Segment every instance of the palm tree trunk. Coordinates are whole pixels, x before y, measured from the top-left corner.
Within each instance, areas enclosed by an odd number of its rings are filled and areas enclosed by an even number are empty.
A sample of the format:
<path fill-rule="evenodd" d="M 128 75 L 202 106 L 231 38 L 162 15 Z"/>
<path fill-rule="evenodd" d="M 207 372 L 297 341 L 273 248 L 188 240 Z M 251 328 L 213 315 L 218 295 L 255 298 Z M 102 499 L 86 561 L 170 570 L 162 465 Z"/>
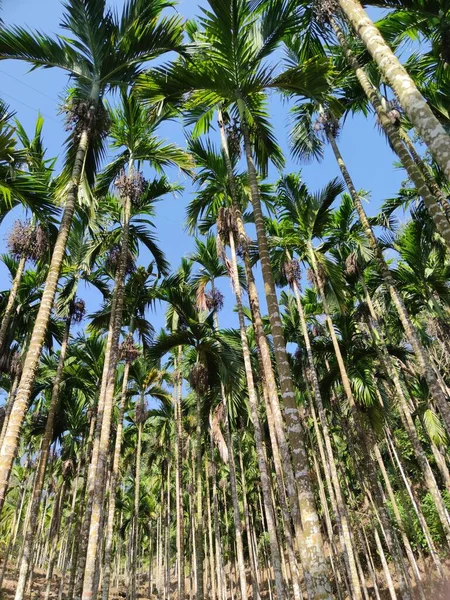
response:
<path fill-rule="evenodd" d="M 396 153 L 422 198 L 435 224 L 438 231 L 442 236 L 446 244 L 450 249 L 450 224 L 446 216 L 439 203 L 430 191 L 423 176 L 420 171 L 416 166 L 406 147 L 402 141 L 397 130 L 387 115 L 379 98 L 378 93 L 359 64 L 348 43 L 342 30 L 339 26 L 335 19 L 331 17 L 330 22 L 347 59 L 366 95 L 375 109 L 381 124 L 387 135 L 393 149 Z"/>
<path fill-rule="evenodd" d="M 68 588 L 68 600 L 73 600 L 77 572 L 82 571 L 79 567 L 79 558 L 83 556 L 82 549 L 83 536 L 84 530 L 83 530 L 86 520 L 86 513 L 88 508 L 86 494 L 88 486 L 89 465 L 88 458 L 93 451 L 93 439 L 97 424 L 97 419 L 94 412 L 90 422 L 89 435 L 85 450 L 84 457 L 86 464 L 83 477 L 83 483 L 79 499 L 73 536 L 73 549 L 72 553 L 70 574 Z M 87 539 L 87 526 L 85 531 Z M 81 543 L 79 541 L 81 537 Z M 83 566 L 84 569 L 84 561 Z"/>
<path fill-rule="evenodd" d="M 377 65 L 384 78 L 388 81 L 411 122 L 428 147 L 436 162 L 450 181 L 450 138 L 415 85 L 412 79 L 385 41 L 361 5 L 357 0 L 339 0 L 340 7 L 363 42 Z"/>
<path fill-rule="evenodd" d="M 374 451 L 385 485 L 392 508 L 399 528 L 402 541 L 416 581 L 416 589 L 419 597 L 423 600 L 425 600 L 425 597 L 420 575 L 413 551 L 405 530 L 404 523 L 402 519 L 395 495 L 390 482 L 378 444 L 374 444 Z"/>
<path fill-rule="evenodd" d="M 254 554 L 250 536 L 251 532 L 247 496 L 247 490 L 246 477 L 244 467 L 241 443 L 239 441 L 239 446 L 238 450 L 239 454 L 239 463 L 241 476 L 242 496 L 244 520 L 247 534 L 247 544 L 250 560 L 252 579 L 253 600 L 261 600 L 258 581 L 258 565 L 256 556 Z M 241 435 L 245 432 L 241 431 Z"/>
<path fill-rule="evenodd" d="M 326 416 L 322 400 L 317 372 L 314 361 L 310 339 L 306 321 L 306 317 L 300 297 L 297 282 L 294 281 L 292 286 L 294 293 L 299 314 L 302 333 L 307 353 L 309 370 L 313 389 L 315 402 L 317 407 L 328 459 L 324 465 L 324 469 L 329 469 L 337 504 L 337 516 L 342 530 L 343 548 L 346 562 L 348 566 L 354 600 L 361 598 L 361 590 L 353 548 L 352 538 L 348 521 L 347 514 L 335 463 L 328 426 L 327 416 Z"/>
<path fill-rule="evenodd" d="M 1 431 L 0 438 L 0 448 L 1 448 L 8 424 L 13 405 L 14 403 L 17 390 L 20 380 L 19 374 L 15 374 L 8 396 L 7 404 L 6 405 L 5 415 Z"/>
<path fill-rule="evenodd" d="M 115 294 L 116 300 L 115 310 L 110 314 L 113 324 L 111 345 L 104 401 L 103 407 L 99 402 L 97 419 L 101 422 L 100 440 L 99 438 L 97 464 L 95 470 L 95 483 L 93 491 L 90 523 L 82 592 L 82 600 L 93 600 L 93 596 L 95 580 L 95 569 L 100 533 L 100 521 L 103 508 L 104 487 L 109 446 L 109 442 L 115 383 L 116 368 L 118 357 L 118 345 L 121 328 L 124 297 L 124 283 L 128 254 L 129 226 L 131 207 L 131 202 L 128 196 L 124 202 L 123 220 L 121 240 L 121 251 L 119 264 L 117 269 Z M 105 353 L 105 363 L 107 358 Z"/>
<path fill-rule="evenodd" d="M 181 361 L 181 355 L 182 351 L 180 346 L 176 365 L 177 371 L 174 393 L 175 425 L 175 453 L 176 469 L 175 473 L 176 477 L 176 516 L 177 567 L 178 579 L 177 578 L 178 600 L 185 600 L 185 571 L 184 548 L 184 510 L 183 487 L 183 440 L 182 417 L 182 390 Z"/>
<path fill-rule="evenodd" d="M 232 269 L 232 281 L 236 299 L 242 348 L 251 416 L 254 429 L 256 450 L 265 510 L 270 539 L 271 555 L 274 568 L 275 583 L 279 600 L 283 600 L 285 596 L 284 584 L 281 569 L 281 553 L 276 534 L 277 524 L 270 495 L 270 489 L 269 476 L 263 443 L 263 437 L 261 425 L 258 413 L 258 402 L 253 375 L 242 304 L 242 298 L 237 265 L 236 252 L 233 232 L 229 231 L 229 235 Z"/>
<path fill-rule="evenodd" d="M 25 255 L 22 255 L 19 260 L 16 272 L 8 298 L 7 304 L 4 311 L 0 327 L 0 351 L 4 351 L 4 344 L 10 323 L 16 300 L 18 291 L 21 283 L 26 261 Z"/>
<path fill-rule="evenodd" d="M 402 387 L 398 373 L 395 367 L 392 363 L 387 350 L 384 338 L 373 303 L 368 290 L 363 279 L 360 279 L 364 292 L 365 299 L 369 309 L 371 319 L 370 324 L 373 339 L 381 354 L 381 361 L 389 377 L 393 382 L 395 387 L 400 417 L 414 451 L 416 457 L 425 482 L 428 490 L 432 497 L 447 539 L 447 543 L 450 548 L 450 525 L 445 505 L 443 499 L 432 470 L 421 443 Z"/>
<path fill-rule="evenodd" d="M 228 448 L 231 492 L 234 520 L 235 538 L 237 553 L 237 564 L 239 575 L 240 590 L 242 599 L 247 599 L 247 584 L 244 557 L 242 535 L 242 521 L 239 506 L 236 477 L 236 468 L 228 414 L 225 391 L 222 384 L 222 402 L 224 402 L 225 418 L 224 416 L 225 426 L 225 439 Z"/>
<path fill-rule="evenodd" d="M 70 551 L 70 543 L 72 532 L 72 525 L 76 512 L 76 506 L 80 474 L 81 470 L 82 456 L 79 456 L 77 466 L 76 476 L 73 485 L 73 490 L 70 513 L 65 525 L 65 529 L 67 534 L 66 545 L 61 565 L 61 575 L 58 596 L 58 600 L 62 600 L 65 579 Z M 84 450 L 82 442 L 80 450 Z"/>
<path fill-rule="evenodd" d="M 387 435 L 388 447 L 393 465 L 397 467 L 399 471 L 410 499 L 412 505 L 421 527 L 431 555 L 433 562 L 440 577 L 443 577 L 443 569 L 441 561 L 437 551 L 430 531 L 420 506 L 416 499 L 412 486 L 404 470 L 393 441 L 392 436 L 387 429 Z"/>
<path fill-rule="evenodd" d="M 32 496 L 30 518 L 25 536 L 23 553 L 15 595 L 15 600 L 23 600 L 33 549 L 33 545 L 46 470 L 50 447 L 52 442 L 54 425 L 56 415 L 59 403 L 60 393 L 64 364 L 68 346 L 70 333 L 71 317 L 66 318 L 64 335 L 61 345 L 59 360 L 53 385 L 48 415 L 44 434 L 42 439 L 41 450 L 35 483 Z"/>
<path fill-rule="evenodd" d="M 42 349 L 46 335 L 51 312 L 55 297 L 58 281 L 77 200 L 79 184 L 89 143 L 89 132 L 87 128 L 82 131 L 71 175 L 72 184 L 68 195 L 49 267 L 45 285 L 24 363 L 20 382 L 0 452 L 0 513 L 3 506 L 8 487 L 10 474 L 16 453 L 22 424 L 27 410 Z M 90 111 L 95 111 L 99 95 L 99 87 L 92 90 L 90 99 L 91 103 Z"/>
<path fill-rule="evenodd" d="M 399 317 L 408 340 L 411 344 L 421 373 L 426 380 L 443 418 L 448 432 L 450 432 L 450 405 L 441 388 L 428 356 L 419 340 L 417 333 L 414 327 L 385 260 L 381 249 L 374 234 L 355 187 L 341 155 L 334 136 L 328 131 L 328 138 L 342 173 L 368 240 L 374 252 L 377 263 Z"/>
<path fill-rule="evenodd" d="M 137 416 L 139 420 L 137 424 L 137 433 L 136 458 L 135 468 L 134 491 L 134 505 L 133 518 L 134 522 L 133 535 L 133 539 L 131 555 L 132 560 L 131 569 L 131 600 L 136 600 L 136 580 L 137 574 L 136 572 L 137 566 L 139 531 L 139 514 L 140 492 L 141 466 L 142 440 L 142 428 L 143 430 L 142 410 L 144 410 L 144 396 L 141 394 L 140 402 L 141 410 Z"/>
<path fill-rule="evenodd" d="M 205 485 L 206 509 L 208 532 L 208 542 L 209 564 L 210 573 L 209 574 L 209 588 L 211 600 L 218 600 L 220 593 L 218 597 L 216 574 L 216 568 L 214 554 L 213 526 L 212 521 L 211 501 L 210 492 L 210 484 L 209 480 L 210 476 L 210 471 L 207 459 L 205 461 Z"/>
<path fill-rule="evenodd" d="M 349 378 L 328 308 L 322 277 L 318 273 L 318 267 L 314 249 L 310 248 L 309 253 L 325 315 L 326 320 L 339 368 L 342 383 L 350 407 L 351 425 L 354 429 L 358 440 L 358 445 L 364 458 L 364 467 L 359 474 L 362 484 L 366 488 L 368 495 L 372 498 L 384 530 L 389 548 L 398 567 L 397 572 L 404 599 L 410 599 L 407 573 L 404 568 L 403 558 L 396 542 L 395 533 L 390 523 L 380 492 L 378 481 L 378 475 L 368 445 L 374 447 L 373 433 L 369 427 L 365 429 L 361 421 L 361 416 L 356 406 Z M 352 447 L 352 442 L 349 429 L 347 429 L 349 445 L 353 452 L 354 460 L 362 466 L 359 454 L 356 449 Z"/>
<path fill-rule="evenodd" d="M 305 570 L 310 576 L 313 588 L 313 597 L 318 599 L 331 599 L 332 595 L 329 579 L 328 567 L 324 552 L 319 518 L 316 509 L 310 474 L 303 428 L 296 405 L 294 389 L 286 349 L 270 259 L 256 171 L 253 159 L 251 141 L 245 118 L 245 109 L 242 100 L 238 100 L 242 132 L 244 137 L 244 144 L 258 244 L 271 328 L 283 402 L 289 440 L 292 450 L 292 457 L 295 478 L 298 490 L 300 516 L 305 544 L 301 544 L 302 561 Z"/>
<path fill-rule="evenodd" d="M 50 537 L 55 542 L 51 545 L 46 578 L 47 586 L 46 584 L 45 600 L 49 600 L 50 591 L 53 580 L 53 574 L 55 562 L 57 554 L 57 548 L 64 504 L 66 491 L 67 489 L 66 482 L 63 480 L 61 487 L 61 492 L 59 504 L 54 510 L 58 512 L 53 515 L 53 519 L 50 531 Z"/>
<path fill-rule="evenodd" d="M 439 202 L 448 219 L 450 216 L 450 205 L 449 201 L 437 184 L 436 181 L 432 175 L 428 166 L 419 155 L 414 145 L 407 132 L 401 127 L 398 130 L 399 135 L 411 155 L 414 162 L 424 178 L 429 189 Z"/>
<path fill-rule="evenodd" d="M 202 493 L 202 447 L 201 402 L 200 395 L 196 392 L 196 416 L 197 420 L 196 429 L 196 506 L 195 533 L 196 565 L 196 577 L 197 581 L 196 596 L 196 600 L 204 600 L 203 569 L 204 554 L 203 551 L 203 516 Z"/>
<path fill-rule="evenodd" d="M 215 543 L 216 563 L 216 569 L 217 589 L 219 592 L 219 600 L 226 600 L 227 595 L 226 588 L 226 582 L 225 578 L 220 529 L 219 510 L 217 488 L 217 471 L 214 456 L 214 450 L 212 434 L 210 430 L 211 471 L 212 483 L 213 518 Z"/>
<path fill-rule="evenodd" d="M 114 519 L 116 504 L 116 495 L 120 474 L 119 466 L 122 441 L 123 425 L 128 383 L 130 364 L 127 360 L 124 368 L 121 395 L 119 407 L 119 417 L 117 426 L 110 485 L 108 515 L 107 520 L 105 546 L 104 565 L 102 589 L 102 596 L 103 600 L 109 600 L 109 595 L 111 575 L 112 544 L 113 540 L 114 524 Z"/>

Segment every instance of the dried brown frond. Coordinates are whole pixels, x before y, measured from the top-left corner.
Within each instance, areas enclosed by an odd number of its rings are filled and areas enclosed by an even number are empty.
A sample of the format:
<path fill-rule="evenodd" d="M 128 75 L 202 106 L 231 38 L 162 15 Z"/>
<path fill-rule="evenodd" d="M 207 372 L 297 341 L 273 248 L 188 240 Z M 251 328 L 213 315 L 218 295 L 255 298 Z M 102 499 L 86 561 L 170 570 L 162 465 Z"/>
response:
<path fill-rule="evenodd" d="M 120 347 L 120 355 L 121 359 L 131 364 L 135 360 L 138 358 L 140 353 L 134 342 L 133 335 L 129 334 L 122 343 Z"/>
<path fill-rule="evenodd" d="M 189 378 L 190 386 L 197 394 L 201 395 L 205 394 L 208 390 L 209 386 L 209 381 L 207 368 L 201 363 L 196 363 L 192 369 Z"/>

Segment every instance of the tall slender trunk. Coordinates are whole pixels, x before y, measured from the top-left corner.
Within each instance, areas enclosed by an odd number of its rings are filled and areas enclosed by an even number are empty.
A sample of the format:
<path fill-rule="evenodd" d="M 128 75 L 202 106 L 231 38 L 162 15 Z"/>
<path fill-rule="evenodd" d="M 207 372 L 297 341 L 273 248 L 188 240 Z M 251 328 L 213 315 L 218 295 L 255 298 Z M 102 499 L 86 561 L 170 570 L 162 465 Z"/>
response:
<path fill-rule="evenodd" d="M 430 169 L 418 153 L 411 139 L 406 131 L 401 126 L 398 130 L 399 135 L 411 155 L 414 162 L 420 171 L 428 187 L 432 193 L 439 202 L 445 213 L 448 219 L 450 216 L 450 205 L 449 201 L 438 185 L 430 170 Z"/>
<path fill-rule="evenodd" d="M 68 588 L 68 600 L 73 600 L 77 572 L 81 570 L 79 567 L 79 559 L 82 555 L 82 546 L 83 538 L 81 535 L 81 542 L 79 542 L 80 536 L 83 532 L 83 527 L 86 520 L 86 512 L 88 507 L 86 506 L 86 493 L 88 486 L 89 462 L 88 464 L 89 457 L 93 451 L 93 438 L 96 430 L 97 420 L 95 413 L 93 412 L 90 423 L 89 435 L 84 452 L 83 458 L 86 463 L 83 476 L 83 482 L 79 498 L 73 535 L 72 551 L 70 572 Z"/>
<path fill-rule="evenodd" d="M 124 298 L 124 284 L 128 254 L 129 226 L 131 207 L 131 202 L 128 196 L 124 202 L 120 260 L 117 268 L 115 296 L 116 297 L 115 308 L 110 317 L 113 323 L 111 345 L 109 361 L 103 406 L 99 402 L 97 419 L 102 423 L 98 447 L 98 455 L 95 473 L 95 481 L 92 498 L 92 505 L 86 559 L 82 592 L 82 600 L 93 600 L 93 596 L 95 581 L 96 561 L 100 534 L 100 523 L 103 504 L 106 469 L 108 455 L 111 421 L 113 406 L 116 369 L 118 357 L 118 345 L 122 320 L 122 313 Z"/>
<path fill-rule="evenodd" d="M 182 399 L 181 355 L 182 351 L 180 346 L 177 361 L 177 375 L 174 392 L 175 426 L 175 435 L 176 487 L 176 532 L 177 554 L 177 571 L 178 577 L 177 581 L 178 595 L 178 600 L 185 600 L 185 568 L 184 545 L 184 510 L 183 487 L 183 448 Z"/>
<path fill-rule="evenodd" d="M 210 485 L 209 481 L 210 477 L 210 470 L 207 460 L 205 463 L 205 490 L 207 510 L 208 537 L 210 572 L 210 586 L 211 600 L 220 600 L 220 589 L 218 593 L 217 585 L 216 572 L 213 532 L 212 517 L 211 502 Z"/>
<path fill-rule="evenodd" d="M 25 587 L 29 571 L 33 550 L 34 537 L 37 523 L 49 452 L 53 437 L 54 423 L 59 404 L 60 393 L 64 364 L 68 346 L 70 333 L 71 318 L 67 317 L 65 324 L 65 328 L 55 377 L 53 385 L 46 425 L 41 445 L 41 449 L 35 482 L 31 502 L 31 508 L 30 517 L 27 530 L 25 534 L 23 554 L 17 584 L 15 596 L 15 600 L 23 600 L 25 591 Z"/>
<path fill-rule="evenodd" d="M 416 581 L 416 587 L 418 596 L 424 600 L 425 600 L 425 597 L 420 574 L 411 545 L 407 536 L 396 498 L 390 482 L 378 444 L 375 444 L 374 449 L 375 455 L 383 477 L 388 495 L 396 520 L 398 524 L 402 541 Z"/>
<path fill-rule="evenodd" d="M 437 164 L 441 167 L 450 181 L 450 138 L 442 125 L 435 116 L 410 76 L 387 44 L 361 5 L 357 0 L 338 0 L 340 7 L 363 42 L 383 75 L 391 86 L 411 122 L 426 143 Z"/>
<path fill-rule="evenodd" d="M 10 474 L 17 450 L 19 437 L 22 425 L 29 403 L 42 349 L 45 339 L 56 293 L 57 285 L 65 253 L 68 238 L 76 205 L 80 180 L 89 143 L 89 132 L 86 127 L 81 134 L 71 176 L 72 185 L 68 193 L 58 233 L 54 247 L 43 292 L 25 359 L 21 378 L 3 442 L 0 452 L 0 513 L 3 506 L 8 487 Z M 99 85 L 95 85 L 91 92 L 89 113 L 93 113 L 96 109 L 100 93 Z"/>
<path fill-rule="evenodd" d="M 105 546 L 104 565 L 102 589 L 102 596 L 103 600 L 109 600 L 111 573 L 112 547 L 114 527 L 114 519 L 116 504 L 116 495 L 119 482 L 120 472 L 120 457 L 122 441 L 123 423 L 127 393 L 128 382 L 130 366 L 130 362 L 126 361 L 124 369 L 121 394 L 119 408 L 119 417 L 117 426 L 110 485 L 108 513 L 107 520 Z"/>
<path fill-rule="evenodd" d="M 219 510 L 217 488 L 217 471 L 213 452 L 214 448 L 212 434 L 210 431 L 211 468 L 212 486 L 213 518 L 215 544 L 217 589 L 219 592 L 219 600 L 226 600 L 227 594 L 222 549 L 222 545 L 220 529 Z"/>
<path fill-rule="evenodd" d="M 343 549 L 351 580 L 352 590 L 355 599 L 361 599 L 361 590 L 354 553 L 351 533 L 347 517 L 347 513 L 334 459 L 327 419 L 322 400 L 317 372 L 314 361 L 305 314 L 299 293 L 297 281 L 293 281 L 292 286 L 294 293 L 299 314 L 302 333 L 307 353 L 309 370 L 313 388 L 314 398 L 318 411 L 328 460 L 323 467 L 329 471 L 333 485 L 334 492 L 336 497 L 337 513 L 342 531 L 343 545 Z"/>
<path fill-rule="evenodd" d="M 378 474 L 371 453 L 370 448 L 374 446 L 374 437 L 370 427 L 365 428 L 360 414 L 354 399 L 350 381 L 328 307 L 323 280 L 319 273 L 318 265 L 314 248 L 310 245 L 308 253 L 315 276 L 316 281 L 323 307 L 326 321 L 336 357 L 343 386 L 350 408 L 351 426 L 355 431 L 358 442 L 358 450 L 354 448 L 350 430 L 347 428 L 348 441 L 355 460 L 362 467 L 360 451 L 363 457 L 364 465 L 359 474 L 362 484 L 366 489 L 368 495 L 372 498 L 384 530 L 389 549 L 396 563 L 400 586 L 405 600 L 410 598 L 408 576 L 405 569 L 402 555 L 395 536 L 395 532 L 391 526 L 380 492 L 381 492 L 378 481 Z"/>
<path fill-rule="evenodd" d="M 251 142 L 245 118 L 245 110 L 242 100 L 238 100 L 241 124 L 244 137 L 244 145 L 250 182 L 251 196 L 267 302 L 276 358 L 280 381 L 280 385 L 289 440 L 293 455 L 288 459 L 293 461 L 294 471 L 298 494 L 298 500 L 292 489 L 290 494 L 291 508 L 297 530 L 302 532 L 305 542 L 300 544 L 303 565 L 314 599 L 331 599 L 331 590 L 328 574 L 328 567 L 324 553 L 320 524 L 315 505 L 302 423 L 300 422 L 295 399 L 295 395 L 288 361 L 277 299 L 276 295 L 260 198 L 257 176 L 252 154 Z M 280 441 L 280 446 L 283 452 L 288 447 Z M 301 514 L 295 510 L 297 500 Z M 283 427 L 279 427 L 277 434 L 282 432 Z M 284 467 L 289 469 L 288 463 Z M 292 485 L 288 479 L 287 484 Z M 278 407 L 274 404 L 274 410 Z"/>
<path fill-rule="evenodd" d="M 237 265 L 235 244 L 233 232 L 229 231 L 232 271 L 232 281 L 236 299 L 242 348 L 251 415 L 255 436 L 255 443 L 266 517 L 268 525 L 272 562 L 274 567 L 275 583 L 279 600 L 284 600 L 285 592 L 281 568 L 281 553 L 276 534 L 277 524 L 270 495 L 269 474 L 264 450 L 262 429 L 258 413 L 258 402 L 253 375 L 242 304 L 242 298 Z"/>
<path fill-rule="evenodd" d="M 328 130 L 328 137 L 337 161 L 342 173 L 368 240 L 374 252 L 377 263 L 407 337 L 413 349 L 421 373 L 427 382 L 432 395 L 435 400 L 443 418 L 446 424 L 447 431 L 450 432 L 450 405 L 441 388 L 427 353 L 423 347 L 396 286 L 392 275 L 384 258 L 381 248 L 378 243 L 363 207 L 360 198 L 341 155 L 334 136 Z"/>
<path fill-rule="evenodd" d="M 415 164 L 400 136 L 394 124 L 392 123 L 382 105 L 378 92 L 372 84 L 360 65 L 349 45 L 342 30 L 334 18 L 330 16 L 330 22 L 347 59 L 366 95 L 375 109 L 380 122 L 387 135 L 393 149 L 399 158 L 422 198 L 435 224 L 437 229 L 444 239 L 447 246 L 450 248 L 450 224 L 446 216 L 439 203 L 430 191 L 423 176 Z"/>
<path fill-rule="evenodd" d="M 245 471 L 241 443 L 239 443 L 238 453 L 239 451 L 239 464 L 241 476 L 243 510 L 245 526 L 247 534 L 247 545 L 249 554 L 252 577 L 252 582 L 253 600 L 261 600 L 259 589 L 258 574 L 258 565 L 257 558 L 253 551 L 253 546 L 251 542 L 251 529 L 247 496 L 247 488 Z M 240 434 L 244 434 L 242 430 Z"/>
<path fill-rule="evenodd" d="M 50 548 L 50 552 L 46 577 L 46 583 L 45 600 L 49 600 L 50 592 L 53 581 L 53 574 L 57 551 L 58 541 L 60 530 L 67 486 L 65 480 L 62 481 L 61 488 L 60 499 L 57 507 L 55 507 L 56 514 L 54 513 L 49 535 L 53 542 Z"/>
<path fill-rule="evenodd" d="M 5 350 L 3 348 L 13 312 L 18 292 L 22 279 L 26 262 L 26 258 L 23 254 L 18 261 L 16 273 L 14 277 L 11 289 L 8 298 L 7 304 L 4 311 L 0 327 L 0 351 Z"/>
<path fill-rule="evenodd" d="M 387 435 L 388 447 L 393 465 L 397 467 L 399 471 L 410 499 L 412 505 L 421 527 L 431 555 L 433 562 L 440 577 L 443 577 L 443 567 L 430 531 L 420 506 L 416 499 L 412 486 L 404 470 L 400 459 L 397 452 L 389 430 L 387 430 Z"/>
<path fill-rule="evenodd" d="M 196 394 L 196 417 L 197 421 L 196 426 L 196 508 L 195 531 L 196 567 L 196 576 L 197 580 L 196 597 L 197 600 L 204 600 L 203 564 L 204 559 L 203 544 L 203 516 L 202 493 L 202 445 L 201 406 L 201 399 L 198 391 Z"/>
<path fill-rule="evenodd" d="M 386 346 L 385 340 L 371 297 L 363 279 L 359 278 L 364 291 L 365 300 L 369 309 L 370 317 L 369 325 L 375 343 L 380 352 L 383 365 L 387 374 L 394 384 L 400 417 L 414 451 L 417 460 L 428 490 L 432 497 L 447 539 L 447 543 L 450 548 L 450 525 L 445 505 L 443 499 L 432 470 L 423 448 L 414 423 L 397 370 L 390 359 Z"/>
<path fill-rule="evenodd" d="M 133 519 L 134 521 L 131 556 L 131 600 L 136 600 L 136 586 L 138 550 L 139 530 L 139 514 L 140 492 L 141 468 L 142 438 L 145 404 L 144 393 L 141 393 L 138 407 L 140 411 L 136 411 L 137 431 L 136 459 L 135 466 L 134 493 L 134 502 Z"/>
<path fill-rule="evenodd" d="M 0 437 L 0 448 L 1 448 L 8 424 L 13 405 L 14 403 L 17 390 L 20 380 L 20 376 L 17 372 L 15 375 L 10 388 L 6 405 L 4 420 L 2 425 Z"/>

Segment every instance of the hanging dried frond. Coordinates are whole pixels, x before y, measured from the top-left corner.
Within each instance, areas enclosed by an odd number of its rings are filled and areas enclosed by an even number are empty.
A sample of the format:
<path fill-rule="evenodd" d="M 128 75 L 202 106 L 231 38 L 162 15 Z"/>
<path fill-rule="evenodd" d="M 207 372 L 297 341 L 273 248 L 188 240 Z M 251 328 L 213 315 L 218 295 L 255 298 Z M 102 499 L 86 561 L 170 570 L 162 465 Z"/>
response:
<path fill-rule="evenodd" d="M 283 267 L 286 278 L 289 284 L 292 286 L 296 283 L 299 290 L 301 290 L 301 270 L 300 263 L 297 259 L 293 259 L 285 262 Z"/>
<path fill-rule="evenodd" d="M 317 285 L 316 276 L 313 270 L 314 269 L 308 268 L 306 272 L 306 276 L 308 281 L 311 285 L 311 286 L 315 286 Z"/>
<path fill-rule="evenodd" d="M 221 207 L 219 210 L 218 216 L 216 221 L 218 237 L 219 237 L 224 245 L 227 245 L 229 241 L 229 236 L 230 232 L 236 235 L 238 231 L 235 211 L 233 207 Z"/>
<path fill-rule="evenodd" d="M 317 267 L 317 272 L 316 276 L 317 280 L 317 284 L 321 287 L 325 286 L 327 279 L 327 274 L 324 265 L 318 262 Z"/>
<path fill-rule="evenodd" d="M 8 239 L 8 249 L 17 260 L 23 256 L 29 260 L 37 262 L 48 249 L 48 237 L 46 232 L 41 225 L 34 226 L 28 221 L 22 221 L 18 220 L 14 224 Z"/>
<path fill-rule="evenodd" d="M 135 416 L 135 420 L 137 424 L 141 424 L 144 423 L 147 418 L 147 411 L 145 406 L 143 402 L 139 402 L 136 407 Z"/>
<path fill-rule="evenodd" d="M 192 369 L 189 378 L 190 385 L 197 394 L 202 395 L 207 392 L 209 387 L 208 374 L 207 368 L 201 363 L 196 363 Z"/>
<path fill-rule="evenodd" d="M 76 297 L 71 303 L 70 308 L 70 312 L 71 318 L 73 322 L 77 323 L 81 322 L 85 315 L 86 311 L 86 306 L 84 300 L 78 297 Z"/>
<path fill-rule="evenodd" d="M 360 301 L 357 306 L 353 314 L 356 321 L 359 321 L 368 322 L 368 321 L 370 317 L 370 313 L 368 305 L 365 301 Z"/>
<path fill-rule="evenodd" d="M 210 415 L 210 423 L 213 440 L 217 447 L 222 460 L 226 464 L 228 464 L 228 457 L 229 459 L 228 448 L 224 438 L 222 432 L 220 424 L 224 422 L 225 416 L 225 409 L 223 403 L 220 403 L 216 408 Z"/>
<path fill-rule="evenodd" d="M 218 290 L 214 289 L 204 295 L 205 301 L 206 306 L 208 310 L 218 312 L 223 308 L 224 301 L 224 297 L 222 293 Z"/>
<path fill-rule="evenodd" d="M 114 244 L 111 248 L 108 254 L 106 261 L 106 265 L 107 269 L 115 273 L 119 264 L 121 253 L 121 249 L 118 244 Z M 135 260 L 133 255 L 130 250 L 127 250 L 127 255 L 126 274 L 132 274 L 136 269 Z"/>
<path fill-rule="evenodd" d="M 230 154 L 231 154 L 238 158 L 241 156 L 241 152 L 242 132 L 239 122 L 238 118 L 232 118 L 228 117 L 227 119 L 223 118 L 224 128 L 226 133 Z"/>
<path fill-rule="evenodd" d="M 124 340 L 120 346 L 120 358 L 131 364 L 135 360 L 138 358 L 140 353 L 134 342 L 133 336 L 130 333 Z"/>
<path fill-rule="evenodd" d="M 351 252 L 347 257 L 345 263 L 345 273 L 348 277 L 352 277 L 359 274 L 359 266 L 357 257 L 354 252 Z"/>
<path fill-rule="evenodd" d="M 89 135 L 95 134 L 101 137 L 107 133 L 110 127 L 111 121 L 108 112 L 102 104 L 95 106 L 90 101 L 77 98 L 70 98 L 67 103 L 62 106 L 61 112 L 65 114 L 65 127 L 66 131 L 74 131 L 75 139 L 80 139 L 83 130 L 87 130 Z"/>
<path fill-rule="evenodd" d="M 114 184 L 117 188 L 120 196 L 122 200 L 128 197 L 133 205 L 138 206 L 140 203 L 141 199 L 146 187 L 146 181 L 142 173 L 134 169 L 132 173 L 127 175 L 123 169 L 122 169 Z"/>
<path fill-rule="evenodd" d="M 75 468 L 75 464 L 73 459 L 67 459 L 62 462 L 62 474 L 64 478 L 70 477 L 74 472 Z"/>

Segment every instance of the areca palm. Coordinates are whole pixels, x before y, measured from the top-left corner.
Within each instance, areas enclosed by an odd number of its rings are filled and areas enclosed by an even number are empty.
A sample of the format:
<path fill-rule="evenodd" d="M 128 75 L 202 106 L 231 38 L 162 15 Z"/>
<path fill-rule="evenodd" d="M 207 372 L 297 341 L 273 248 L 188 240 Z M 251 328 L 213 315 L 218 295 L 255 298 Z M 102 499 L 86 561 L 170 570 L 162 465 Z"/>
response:
<path fill-rule="evenodd" d="M 35 68 L 59 68 L 68 74 L 76 86 L 67 112 L 74 128 L 68 140 L 67 167 L 67 190 L 64 209 L 50 265 L 42 300 L 32 336 L 8 429 L 4 439 L 0 465 L 0 509 L 3 504 L 21 425 L 25 414 L 55 295 L 68 237 L 76 205 L 79 186 L 83 173 L 90 181 L 101 154 L 106 130 L 106 113 L 103 103 L 104 94 L 109 89 L 128 86 L 139 73 L 143 63 L 167 51 L 177 49 L 181 42 L 180 20 L 176 17 L 166 18 L 160 15 L 169 3 L 162 1 L 145 3 L 140 0 L 131 0 L 125 4 L 121 15 L 106 8 L 105 0 L 69 0 L 62 25 L 70 34 L 56 39 L 31 32 L 19 27 L 3 28 L 0 35 L 0 57 L 27 61 Z"/>
<path fill-rule="evenodd" d="M 436 117 L 406 70 L 397 58 L 363 8 L 356 0 L 338 0 L 333 11 L 336 14 L 340 8 L 354 30 L 361 39 L 381 72 L 394 91 L 412 124 L 428 146 L 434 158 L 448 178 L 450 178 L 450 137 L 443 126 Z"/>
<path fill-rule="evenodd" d="M 175 63 L 170 67 L 157 71 L 155 77 L 139 82 L 139 94 L 155 100 L 177 100 L 184 95 L 189 95 L 188 106 L 192 106 L 190 121 L 196 123 L 194 133 L 200 133 L 209 128 L 214 114 L 219 109 L 237 118 L 243 139 L 249 179 L 249 184 L 270 318 L 289 436 L 294 451 L 292 455 L 303 511 L 308 514 L 304 521 L 312 526 L 305 534 L 311 544 L 311 551 L 304 552 L 305 569 L 311 574 L 312 592 L 318 598 L 327 598 L 330 592 L 321 538 L 317 527 L 313 526 L 315 509 L 311 502 L 310 485 L 307 477 L 303 477 L 308 471 L 301 430 L 294 399 L 294 392 L 287 359 L 269 257 L 253 150 L 257 161 L 264 173 L 269 156 L 278 165 L 283 164 L 267 120 L 265 90 L 272 87 L 290 90 L 309 96 L 324 94 L 327 89 L 326 75 L 328 71 L 328 62 L 321 57 L 283 74 L 275 75 L 274 69 L 268 66 L 266 60 L 280 42 L 283 35 L 295 25 L 295 12 L 290 4 L 272 3 L 262 15 L 255 18 L 248 4 L 240 0 L 229 2 L 215 0 L 210 2 L 201 19 L 202 31 L 195 37 L 207 47 L 207 52 L 201 50 L 187 63 Z"/>

